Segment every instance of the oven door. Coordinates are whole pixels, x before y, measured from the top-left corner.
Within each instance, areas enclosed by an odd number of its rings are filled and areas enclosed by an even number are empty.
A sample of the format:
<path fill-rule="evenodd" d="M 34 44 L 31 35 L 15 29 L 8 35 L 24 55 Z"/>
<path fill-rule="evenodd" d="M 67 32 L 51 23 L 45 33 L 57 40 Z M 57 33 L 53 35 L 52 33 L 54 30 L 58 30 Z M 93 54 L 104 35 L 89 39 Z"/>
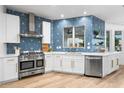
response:
<path fill-rule="evenodd" d="M 43 67 L 44 65 L 44 60 L 43 59 L 39 59 L 37 60 L 36 61 L 36 67 Z"/>
<path fill-rule="evenodd" d="M 20 70 L 26 70 L 35 68 L 34 62 L 35 64 L 34 60 L 30 61 L 24 61 L 20 62 Z"/>

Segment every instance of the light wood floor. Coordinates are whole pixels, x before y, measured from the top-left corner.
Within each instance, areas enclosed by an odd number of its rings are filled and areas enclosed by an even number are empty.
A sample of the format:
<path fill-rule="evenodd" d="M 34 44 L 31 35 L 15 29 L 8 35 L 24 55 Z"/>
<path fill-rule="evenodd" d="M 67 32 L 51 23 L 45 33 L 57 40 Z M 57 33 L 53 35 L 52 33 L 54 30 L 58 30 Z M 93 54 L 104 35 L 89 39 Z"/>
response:
<path fill-rule="evenodd" d="M 89 77 L 77 75 L 71 74 L 59 73 L 53 72 L 42 75 L 33 76 L 28 78 L 24 78 L 24 79 L 9 83 L 8 83 L 1 85 L 0 84 L 0 88 L 82 88 L 80 87 L 85 88 L 117 88 L 124 87 L 124 66 L 121 66 L 119 70 L 109 75 L 104 78 L 99 78 Z"/>

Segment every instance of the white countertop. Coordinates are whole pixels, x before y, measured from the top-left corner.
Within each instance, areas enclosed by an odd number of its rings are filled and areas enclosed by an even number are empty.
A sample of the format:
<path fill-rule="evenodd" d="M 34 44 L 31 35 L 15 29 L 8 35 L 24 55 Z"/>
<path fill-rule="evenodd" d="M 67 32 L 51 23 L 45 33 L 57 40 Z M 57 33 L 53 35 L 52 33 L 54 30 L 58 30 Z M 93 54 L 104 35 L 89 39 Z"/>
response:
<path fill-rule="evenodd" d="M 12 54 L 8 54 L 6 55 L 0 56 L 0 58 L 11 57 L 18 57 L 20 55 Z"/>
<path fill-rule="evenodd" d="M 116 54 L 120 54 L 122 52 L 102 52 L 104 53 L 100 52 L 102 53 L 93 52 L 95 53 L 91 52 L 46 52 L 43 54 L 54 54 L 52 55 L 58 54 L 71 55 L 85 55 L 98 56 L 104 56 Z"/>

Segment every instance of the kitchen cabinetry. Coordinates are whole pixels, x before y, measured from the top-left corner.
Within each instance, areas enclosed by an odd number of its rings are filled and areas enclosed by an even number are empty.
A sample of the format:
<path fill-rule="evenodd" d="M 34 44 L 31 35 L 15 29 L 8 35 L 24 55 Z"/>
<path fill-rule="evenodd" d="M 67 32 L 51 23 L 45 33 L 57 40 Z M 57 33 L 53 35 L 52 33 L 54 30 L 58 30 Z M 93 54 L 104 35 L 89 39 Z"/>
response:
<path fill-rule="evenodd" d="M 19 35 L 20 31 L 20 21 L 18 16 L 7 14 L 4 13 L 0 14 L 0 20 L 1 18 L 0 27 L 0 42 L 5 43 L 20 43 L 20 39 Z"/>
<path fill-rule="evenodd" d="M 45 56 L 45 72 L 49 72 L 53 70 L 53 55 L 48 55 L 50 54 L 46 55 Z"/>
<path fill-rule="evenodd" d="M 119 67 L 119 59 L 118 55 L 113 55 L 109 56 L 110 67 L 109 65 L 110 69 L 110 72 L 112 72 L 118 69 Z"/>
<path fill-rule="evenodd" d="M 68 55 L 64 54 L 65 55 L 61 54 L 56 54 L 52 53 L 54 54 L 45 54 L 45 65 L 46 63 L 45 68 L 46 69 L 45 72 L 53 71 L 64 72 L 69 73 L 84 74 L 84 56 L 80 55 L 82 56 L 78 55 L 73 56 L 75 55 L 70 55 L 66 54 Z"/>
<path fill-rule="evenodd" d="M 5 81 L 5 82 L 18 79 L 18 57 L 7 57 L 3 59 L 3 81 Z"/>
<path fill-rule="evenodd" d="M 2 74 L 3 68 L 3 59 L 1 57 L 0 62 L 0 84 L 3 80 L 3 72 Z"/>
<path fill-rule="evenodd" d="M 0 21 L 1 19 L 0 24 L 0 42 L 2 43 L 6 41 L 6 15 L 2 13 L 0 15 Z"/>
<path fill-rule="evenodd" d="M 65 72 L 71 72 L 72 74 L 72 58 L 73 57 L 64 55 L 63 57 L 62 64 L 62 71 Z"/>
<path fill-rule="evenodd" d="M 1 57 L 0 60 L 0 83 L 6 82 L 13 81 L 18 79 L 18 57 L 14 56 L 10 56 L 12 57 Z"/>
<path fill-rule="evenodd" d="M 51 36 L 51 23 L 49 22 L 43 21 L 42 25 L 43 23 L 42 27 L 43 35 L 43 43 L 45 43 L 50 44 L 51 38 L 50 40 Z"/>
<path fill-rule="evenodd" d="M 84 56 L 70 56 L 72 55 L 68 56 L 70 55 L 65 55 L 63 58 L 62 64 L 62 68 L 63 72 L 67 72 L 79 74 L 84 74 Z"/>
<path fill-rule="evenodd" d="M 18 21 L 20 21 L 18 16 L 7 14 L 6 15 L 6 43 L 20 43 L 20 39 L 19 35 L 20 31 L 20 22 Z"/>
<path fill-rule="evenodd" d="M 73 64 L 73 70 L 72 68 L 73 72 L 73 73 L 84 74 L 84 56 L 75 56 L 75 58 L 73 62 L 72 60 Z"/>
<path fill-rule="evenodd" d="M 53 70 L 56 71 L 62 71 L 62 62 L 63 56 L 61 55 L 54 55 L 53 64 Z"/>
<path fill-rule="evenodd" d="M 102 77 L 103 77 L 119 69 L 119 53 L 109 53 L 111 54 L 103 55 L 104 54 L 100 55 L 89 55 L 85 57 L 86 61 L 85 59 L 85 75 L 93 76 Z"/>

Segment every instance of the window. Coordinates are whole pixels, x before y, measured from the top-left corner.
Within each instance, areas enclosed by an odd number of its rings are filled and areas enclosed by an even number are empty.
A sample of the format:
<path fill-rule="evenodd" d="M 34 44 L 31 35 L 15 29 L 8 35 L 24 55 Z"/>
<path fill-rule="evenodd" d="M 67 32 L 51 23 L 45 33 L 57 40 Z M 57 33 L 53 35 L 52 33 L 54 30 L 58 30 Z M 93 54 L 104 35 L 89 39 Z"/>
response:
<path fill-rule="evenodd" d="M 84 36 L 85 30 L 85 26 L 78 26 L 76 27 L 65 27 L 64 30 L 64 40 L 63 44 L 64 42 L 64 47 L 67 48 L 83 48 L 84 46 L 84 38 L 85 34 Z"/>
<path fill-rule="evenodd" d="M 110 31 L 106 31 L 106 47 L 109 52 L 110 50 Z"/>
<path fill-rule="evenodd" d="M 115 31 L 115 51 L 121 51 L 122 49 L 121 50 L 122 46 L 121 48 L 121 43 L 120 43 L 122 39 L 122 31 Z"/>

